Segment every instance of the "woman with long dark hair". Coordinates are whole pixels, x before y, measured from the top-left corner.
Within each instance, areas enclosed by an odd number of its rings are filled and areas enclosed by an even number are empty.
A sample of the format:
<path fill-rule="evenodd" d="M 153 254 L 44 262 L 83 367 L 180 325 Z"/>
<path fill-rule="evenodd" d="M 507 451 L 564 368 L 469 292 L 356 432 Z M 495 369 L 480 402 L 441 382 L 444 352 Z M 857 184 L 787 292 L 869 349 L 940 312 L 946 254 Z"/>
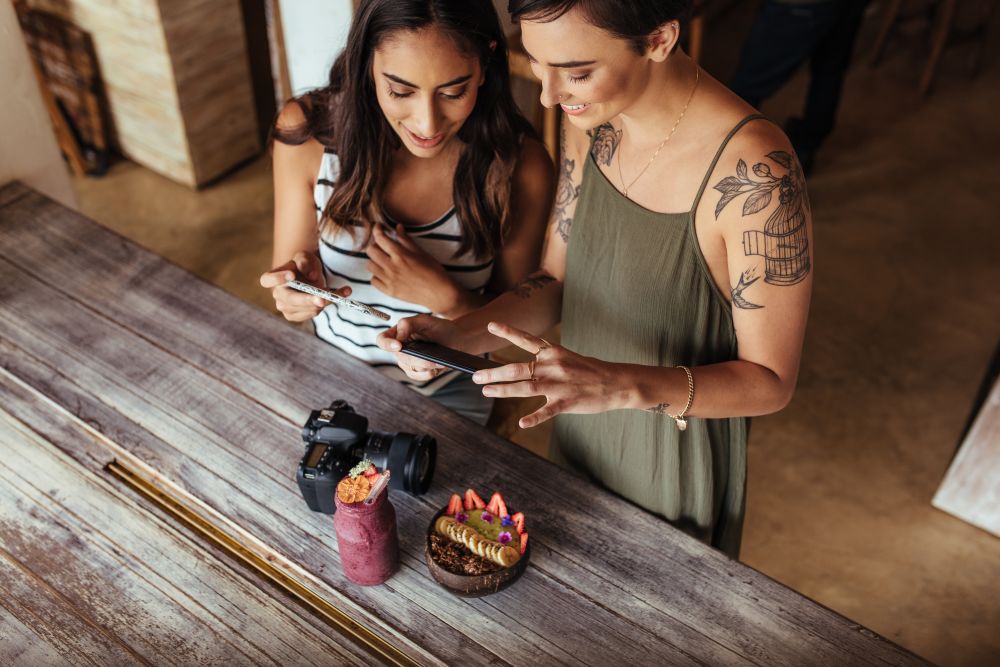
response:
<path fill-rule="evenodd" d="M 525 429 L 556 416 L 551 457 L 733 556 L 738 556 L 744 512 L 748 417 L 778 411 L 790 401 L 796 382 L 812 284 L 811 216 L 801 169 L 784 133 L 696 65 L 678 46 L 682 23 L 691 9 L 691 0 L 510 0 L 509 7 L 543 87 L 542 104 L 560 106 L 564 114 L 560 176 L 542 271 L 489 305 L 452 322 L 424 316 L 405 319 L 378 339 L 384 350 L 399 351 L 401 342 L 417 336 L 478 354 L 512 342 L 536 356 L 534 360 L 475 373 L 488 397 L 545 396 L 545 405 L 519 422 Z M 429 377 L 440 369 L 398 353 L 399 364 L 414 378 Z M 538 337 L 561 320 L 561 346 Z"/>
<path fill-rule="evenodd" d="M 505 38 L 490 0 L 366 0 L 359 4 L 344 50 L 332 67 L 328 86 L 291 101 L 280 113 L 274 131 L 275 235 L 272 270 L 261 276 L 261 285 L 271 289 L 278 309 L 290 321 L 312 320 L 317 336 L 479 422 L 486 422 L 492 401 L 467 379 L 452 373 L 412 382 L 396 367 L 392 355 L 377 348 L 375 337 L 388 326 L 358 312 L 329 307 L 319 298 L 291 290 L 283 284 L 293 277 L 321 287 L 334 287 L 397 318 L 422 312 L 453 318 L 475 309 L 537 269 L 555 179 L 550 159 L 515 106 L 510 89 Z"/>

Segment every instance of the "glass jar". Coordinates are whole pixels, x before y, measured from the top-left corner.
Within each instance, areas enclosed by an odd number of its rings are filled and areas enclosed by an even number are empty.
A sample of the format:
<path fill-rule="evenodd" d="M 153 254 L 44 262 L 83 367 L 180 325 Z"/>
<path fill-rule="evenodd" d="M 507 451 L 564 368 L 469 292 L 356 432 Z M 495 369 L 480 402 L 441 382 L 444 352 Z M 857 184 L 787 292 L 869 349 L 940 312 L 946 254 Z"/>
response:
<path fill-rule="evenodd" d="M 336 511 L 334 515 L 334 523 L 343 573 L 353 582 L 366 586 L 381 584 L 389 578 L 398 567 L 399 553 L 395 510 L 388 498 L 388 488 L 384 488 L 371 505 L 366 505 L 362 502 L 346 504 L 335 494 Z"/>

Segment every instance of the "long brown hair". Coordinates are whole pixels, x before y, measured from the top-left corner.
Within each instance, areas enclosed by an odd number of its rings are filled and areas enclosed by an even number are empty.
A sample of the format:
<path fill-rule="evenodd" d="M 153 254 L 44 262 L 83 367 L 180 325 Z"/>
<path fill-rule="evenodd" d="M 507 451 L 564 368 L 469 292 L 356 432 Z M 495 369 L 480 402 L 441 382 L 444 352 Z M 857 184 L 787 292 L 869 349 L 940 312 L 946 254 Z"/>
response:
<path fill-rule="evenodd" d="M 364 0 L 355 14 L 345 48 L 332 67 L 327 86 L 296 99 L 307 118 L 303 125 L 292 129 L 271 128 L 273 139 L 295 146 L 313 138 L 336 153 L 341 166 L 331 196 L 323 212 L 322 232 L 329 224 L 345 229 L 386 223 L 381 203 L 393 152 L 402 146 L 378 105 L 372 71 L 373 52 L 396 31 L 434 27 L 446 32 L 464 52 L 477 57 L 486 75 L 472 112 L 456 135 L 464 144 L 453 180 L 453 195 L 463 238 L 455 256 L 471 251 L 479 259 L 497 255 L 509 224 L 512 175 L 520 153 L 520 143 L 525 134 L 534 135 L 532 127 L 516 108 L 510 88 L 506 41 L 491 0 Z"/>

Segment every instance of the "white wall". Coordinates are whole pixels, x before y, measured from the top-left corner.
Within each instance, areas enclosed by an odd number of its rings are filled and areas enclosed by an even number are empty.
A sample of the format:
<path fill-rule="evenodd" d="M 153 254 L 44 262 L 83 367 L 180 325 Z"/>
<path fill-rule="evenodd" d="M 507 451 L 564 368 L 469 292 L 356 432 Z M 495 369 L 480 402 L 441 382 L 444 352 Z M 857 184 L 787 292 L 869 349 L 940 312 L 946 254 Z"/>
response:
<path fill-rule="evenodd" d="M 345 44 L 353 13 L 352 0 L 280 0 L 280 8 L 282 27 L 291 88 L 294 96 L 309 90 L 326 85 L 330 68 Z"/>
<path fill-rule="evenodd" d="M 77 208 L 67 168 L 62 158 L 32 69 L 27 50 L 12 3 L 8 0 L 0 0 L 0 88 L 3 92 L 3 101 L 0 105 L 0 185 L 18 179 L 67 207 Z"/>
<path fill-rule="evenodd" d="M 292 94 L 296 95 L 326 85 L 330 68 L 345 44 L 353 13 L 352 0 L 279 0 L 282 26 Z M 506 9 L 507 0 L 494 0 L 502 24 L 509 33 L 511 25 Z"/>

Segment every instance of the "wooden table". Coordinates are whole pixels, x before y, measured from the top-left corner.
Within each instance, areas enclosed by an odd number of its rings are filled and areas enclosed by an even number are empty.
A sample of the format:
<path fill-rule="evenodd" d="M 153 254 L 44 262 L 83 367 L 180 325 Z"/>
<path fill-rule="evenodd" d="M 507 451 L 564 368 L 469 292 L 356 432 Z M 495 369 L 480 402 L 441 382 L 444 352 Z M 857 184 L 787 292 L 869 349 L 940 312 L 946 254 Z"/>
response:
<path fill-rule="evenodd" d="M 398 663 L 443 664 L 922 664 L 920 658 L 676 530 L 669 525 L 384 378 L 358 362 L 17 183 L 0 188 L 0 568 L 0 664 Z M 401 544 L 401 568 L 386 584 L 367 588 L 351 585 L 341 572 L 331 518 L 307 510 L 293 477 L 302 448 L 298 430 L 310 411 L 335 398 L 347 399 L 381 431 L 431 432 L 440 444 L 433 490 L 421 498 L 393 492 Z M 533 554 L 527 573 L 509 589 L 484 598 L 460 599 L 437 587 L 423 561 L 423 536 L 430 518 L 452 493 L 471 486 L 486 494 L 498 489 L 527 515 Z"/>

